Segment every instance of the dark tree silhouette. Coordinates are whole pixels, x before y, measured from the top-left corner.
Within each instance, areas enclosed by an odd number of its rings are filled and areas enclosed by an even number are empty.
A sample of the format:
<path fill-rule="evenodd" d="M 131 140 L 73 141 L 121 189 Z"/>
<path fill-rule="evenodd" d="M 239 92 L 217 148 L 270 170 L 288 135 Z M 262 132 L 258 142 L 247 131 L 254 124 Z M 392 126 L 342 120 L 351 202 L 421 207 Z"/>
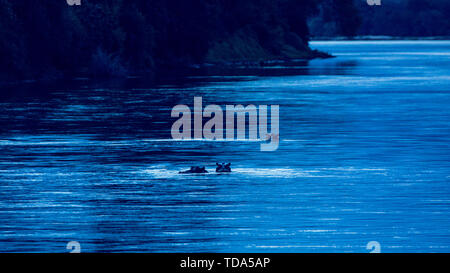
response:
<path fill-rule="evenodd" d="M 51 77 L 80 74 L 103 76 L 122 75 L 129 73 L 152 72 L 164 65 L 183 65 L 192 63 L 243 60 L 260 60 L 276 58 L 310 58 L 314 53 L 308 49 L 309 32 L 307 25 L 307 18 L 317 12 L 317 5 L 324 0 L 129 0 L 82 0 L 82 6 L 69 6 L 65 0 L 42 1 L 28 0 L 0 0 L 0 80 Z M 353 32 L 355 21 L 342 21 L 342 28 Z M 346 8 L 351 7 L 351 1 L 346 1 Z M 338 8 L 339 13 L 345 13 L 345 8 Z"/>

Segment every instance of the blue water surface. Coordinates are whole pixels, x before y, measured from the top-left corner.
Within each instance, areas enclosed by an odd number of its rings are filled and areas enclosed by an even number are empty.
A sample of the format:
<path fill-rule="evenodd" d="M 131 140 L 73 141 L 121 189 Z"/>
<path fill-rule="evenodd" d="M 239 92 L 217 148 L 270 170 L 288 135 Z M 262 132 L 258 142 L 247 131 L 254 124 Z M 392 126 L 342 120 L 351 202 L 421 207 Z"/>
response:
<path fill-rule="evenodd" d="M 78 241 L 83 252 L 370 252 L 365 248 L 370 240 L 379 242 L 382 252 L 450 252 L 450 41 L 341 41 L 336 42 L 313 42 L 311 47 L 334 54 L 337 58 L 286 65 L 275 65 L 261 69 L 236 69 L 234 73 L 197 73 L 179 80 L 162 81 L 157 87 L 139 79 L 130 79 L 116 83 L 95 82 L 79 79 L 75 83 L 54 85 L 31 84 L 5 89 L 0 104 L 0 252 L 68 252 L 66 246 L 69 241 Z M 174 120 L 169 112 L 177 104 L 193 105 L 193 96 L 201 96 L 204 104 L 280 105 L 280 145 L 278 151 L 261 153 L 259 141 L 176 141 L 171 139 L 170 130 Z M 177 173 L 192 165 L 205 165 L 211 173 L 203 175 L 181 175 Z M 232 163 L 233 173 L 220 175 L 214 173 L 215 161 Z"/>

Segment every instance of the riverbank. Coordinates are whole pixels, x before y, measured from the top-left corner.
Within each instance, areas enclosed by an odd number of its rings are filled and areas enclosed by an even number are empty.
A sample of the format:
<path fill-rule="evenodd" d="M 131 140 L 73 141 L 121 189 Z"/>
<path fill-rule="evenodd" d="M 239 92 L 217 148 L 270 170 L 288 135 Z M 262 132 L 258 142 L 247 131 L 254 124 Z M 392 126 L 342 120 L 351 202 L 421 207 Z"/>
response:
<path fill-rule="evenodd" d="M 370 35 L 368 36 L 357 36 L 353 37 L 337 36 L 332 37 L 324 36 L 316 36 L 311 38 L 311 41 L 347 41 L 345 40 L 352 41 L 375 41 L 398 40 L 414 40 L 412 41 L 419 40 L 433 41 L 436 40 L 450 40 L 450 36 L 440 36 L 420 37 L 414 36 L 410 37 L 400 36 L 387 36 L 383 35 L 377 36 Z"/>
<path fill-rule="evenodd" d="M 103 73 L 99 75 L 94 73 L 90 73 L 86 68 L 74 74 L 69 74 L 62 72 L 55 71 L 49 72 L 40 77 L 20 80 L 4 80 L 0 81 L 0 87 L 14 86 L 17 85 L 43 83 L 55 83 L 61 81 L 71 81 L 79 79 L 90 80 L 98 80 L 102 81 L 109 80 L 133 78 L 139 77 L 144 78 L 150 82 L 155 81 L 155 78 L 160 77 L 166 78 L 172 74 L 177 77 L 181 77 L 184 75 L 191 74 L 194 70 L 205 71 L 205 69 L 209 71 L 218 71 L 239 68 L 260 68 L 278 65 L 288 65 L 302 63 L 315 59 L 322 59 L 331 58 L 335 57 L 328 53 L 308 48 L 306 51 L 292 50 L 291 54 L 276 56 L 268 54 L 259 56 L 258 58 L 253 58 L 241 59 L 237 58 L 223 59 L 218 58 L 216 59 L 210 58 L 206 61 L 202 63 L 167 63 L 160 66 L 156 69 L 152 71 L 138 71 L 118 73 Z"/>

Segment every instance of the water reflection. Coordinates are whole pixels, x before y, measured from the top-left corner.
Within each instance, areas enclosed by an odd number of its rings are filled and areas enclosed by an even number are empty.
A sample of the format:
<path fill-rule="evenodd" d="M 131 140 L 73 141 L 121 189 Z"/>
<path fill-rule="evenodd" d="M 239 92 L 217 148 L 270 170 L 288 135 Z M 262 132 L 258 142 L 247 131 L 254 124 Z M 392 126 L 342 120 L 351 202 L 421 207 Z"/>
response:
<path fill-rule="evenodd" d="M 243 68 L 226 71 L 196 70 L 182 78 L 163 79 L 156 86 L 143 79 L 130 79 L 109 83 L 83 80 L 49 85 L 36 84 L 6 88 L 0 101 L 0 215 L 0 251 L 40 251 L 65 252 L 67 241 L 79 241 L 83 251 L 119 252 L 136 251 L 165 252 L 169 251 L 218 252 L 365 252 L 368 241 L 379 241 L 384 252 L 449 252 L 449 167 L 450 162 L 449 65 L 449 42 L 407 43 L 314 43 L 317 48 L 334 53 L 338 58 L 285 65 L 274 65 L 265 69 Z M 281 141 L 279 150 L 273 153 L 260 153 L 258 141 L 175 141 L 170 139 L 171 109 L 176 104 L 193 105 L 193 96 L 202 96 L 205 104 L 280 104 Z M 177 172 L 192 165 L 205 165 L 212 174 L 180 176 Z M 234 173 L 221 175 L 213 173 L 216 162 L 232 162 Z"/>

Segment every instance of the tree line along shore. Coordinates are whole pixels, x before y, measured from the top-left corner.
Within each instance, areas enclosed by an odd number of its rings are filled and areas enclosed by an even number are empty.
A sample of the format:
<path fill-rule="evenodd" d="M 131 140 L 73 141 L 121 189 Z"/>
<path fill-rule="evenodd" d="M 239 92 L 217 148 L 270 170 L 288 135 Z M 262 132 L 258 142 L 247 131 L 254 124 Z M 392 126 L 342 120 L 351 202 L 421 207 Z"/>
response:
<path fill-rule="evenodd" d="M 181 0 L 103 0 L 99 1 L 83 0 L 80 6 L 71 6 L 65 1 L 0 0 L 0 81 L 6 81 L 30 79 L 48 79 L 79 76 L 96 77 L 118 77 L 143 73 L 150 74 L 165 66 L 182 66 L 203 63 L 217 64 L 244 61 L 256 62 L 277 59 L 307 59 L 327 56 L 308 47 L 309 33 L 307 19 L 318 12 L 321 1 L 317 0 Z M 343 0 L 347 5 L 352 5 L 352 0 Z"/>
<path fill-rule="evenodd" d="M 363 0 L 149 0 L 82 0 L 80 6 L 69 6 L 65 0 L 45 1 L 23 0 L 0 0 L 0 82 L 36 79 L 54 79 L 79 76 L 88 77 L 119 77 L 141 74 L 152 75 L 163 67 L 181 67 L 196 64 L 228 64 L 245 62 L 259 64 L 276 60 L 309 59 L 330 56 L 325 53 L 311 50 L 308 43 L 311 37 L 346 37 L 370 35 L 424 36 L 429 35 L 449 35 L 450 28 L 448 24 L 450 12 L 450 2 L 442 0 L 429 1 L 421 0 L 397 0 L 372 8 Z M 411 18 L 413 24 L 403 23 Z M 397 17 L 391 14 L 393 8 L 396 12 Z M 392 33 L 383 33 L 384 28 Z M 415 11 L 420 15 L 413 18 Z"/>

